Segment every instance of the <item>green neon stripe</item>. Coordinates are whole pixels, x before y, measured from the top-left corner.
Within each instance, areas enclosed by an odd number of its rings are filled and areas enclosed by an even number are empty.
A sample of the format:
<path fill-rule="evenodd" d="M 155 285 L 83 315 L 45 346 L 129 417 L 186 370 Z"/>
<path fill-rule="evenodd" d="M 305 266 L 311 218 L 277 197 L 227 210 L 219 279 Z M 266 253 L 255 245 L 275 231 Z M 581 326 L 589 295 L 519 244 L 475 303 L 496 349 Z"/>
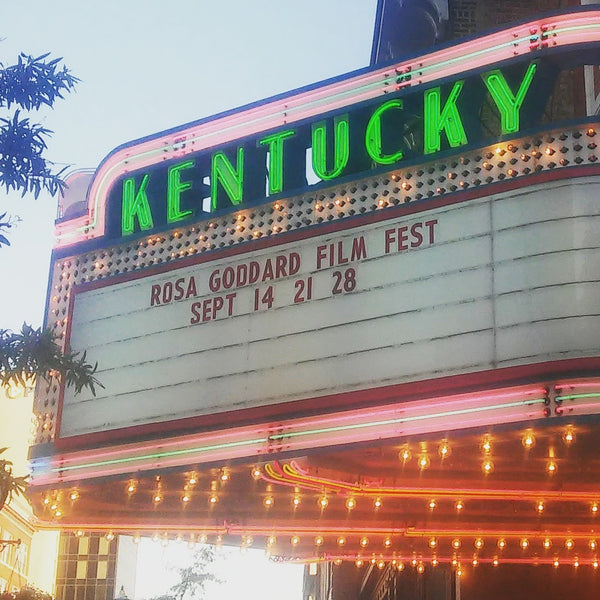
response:
<path fill-rule="evenodd" d="M 51 472 L 60 472 L 95 467 L 132 462 L 149 459 L 154 459 L 200 452 L 236 447 L 258 443 L 264 443 L 269 441 L 268 438 L 259 438 L 261 439 L 249 440 L 220 444 L 198 448 L 193 448 L 181 450 L 177 450 L 133 457 L 115 459 L 80 465 L 76 465 L 52 468 Z"/>
<path fill-rule="evenodd" d="M 600 397 L 600 393 L 586 393 L 584 394 L 577 394 L 561 396 L 557 396 L 556 399 L 558 401 L 575 399 L 586 398 L 596 398 Z"/>
<path fill-rule="evenodd" d="M 462 415 L 478 412 L 530 405 L 541 404 L 545 403 L 545 398 L 535 399 L 500 405 L 478 408 L 464 409 L 433 414 L 385 420 L 381 421 L 357 424 L 324 428 L 299 432 L 293 432 L 286 434 L 278 434 L 270 436 L 270 440 L 280 440 L 288 438 L 317 434 L 353 430 L 370 427 L 412 422 L 422 420 L 442 417 Z"/>

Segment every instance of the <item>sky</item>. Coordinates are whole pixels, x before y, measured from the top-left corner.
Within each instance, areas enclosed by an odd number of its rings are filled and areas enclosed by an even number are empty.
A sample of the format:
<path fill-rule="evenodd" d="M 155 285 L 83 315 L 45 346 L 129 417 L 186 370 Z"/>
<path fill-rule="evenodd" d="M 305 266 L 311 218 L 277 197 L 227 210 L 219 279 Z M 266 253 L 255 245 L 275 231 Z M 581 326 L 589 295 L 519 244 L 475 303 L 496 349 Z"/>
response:
<path fill-rule="evenodd" d="M 15 62 L 19 52 L 36 55 L 47 53 L 60 58 L 80 80 L 75 92 L 35 118 L 54 132 L 46 156 L 60 168 L 69 165 L 69 170 L 95 168 L 112 149 L 126 142 L 367 66 L 372 42 L 376 0 L 255 0 L 251 3 L 240 0 L 181 0 L 172 3 L 161 0 L 105 0 L 93 3 L 70 0 L 0 0 L 0 62 L 6 66 Z M 0 214 L 6 211 L 22 218 L 10 232 L 11 248 L 0 247 L 0 267 L 5 293 L 0 294 L 0 328 L 18 330 L 24 321 L 39 327 L 42 323 L 57 201 L 45 195 L 36 200 L 0 190 Z"/>
<path fill-rule="evenodd" d="M 376 0 L 256 0 L 249 2 L 238 0 L 177 0 L 105 0 L 93 3 L 77 0 L 0 0 L 0 62 L 5 66 L 15 62 L 20 52 L 36 55 L 47 53 L 60 58 L 81 81 L 74 92 L 50 109 L 32 117 L 54 132 L 46 155 L 59 169 L 70 164 L 69 170 L 95 168 L 110 151 L 123 143 L 367 66 L 371 50 Z M 19 330 L 23 322 L 42 326 L 57 200 L 42 195 L 36 200 L 0 190 L 0 214 L 6 211 L 22 219 L 10 232 L 11 247 L 0 247 L 0 272 L 3 284 L 0 299 L 0 329 Z M 287 594 L 270 570 L 260 571 L 264 558 L 244 558 L 246 567 L 238 567 L 239 553 L 226 559 L 227 569 L 236 573 L 246 568 L 253 580 L 270 582 L 276 598 L 301 598 L 296 577 L 277 570 L 277 577 L 295 586 L 295 595 Z M 141 564 L 142 573 L 157 573 L 158 580 L 169 580 L 161 569 L 174 561 L 153 549 Z M 213 597 L 260 597 L 244 584 L 244 593 L 223 587 Z M 135 598 L 148 597 L 142 589 Z M 238 582 L 247 582 L 249 577 L 237 578 Z M 272 598 L 261 593 L 261 600 Z M 281 565 L 266 565 L 271 569 Z"/>

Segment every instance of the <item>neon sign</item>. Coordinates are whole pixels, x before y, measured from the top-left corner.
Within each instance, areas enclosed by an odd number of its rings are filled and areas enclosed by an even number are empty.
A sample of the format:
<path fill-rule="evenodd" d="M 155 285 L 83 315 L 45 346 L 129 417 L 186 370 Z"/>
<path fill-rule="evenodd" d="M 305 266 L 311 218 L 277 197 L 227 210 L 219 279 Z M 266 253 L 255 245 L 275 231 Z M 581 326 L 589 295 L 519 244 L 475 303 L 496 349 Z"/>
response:
<path fill-rule="evenodd" d="M 205 217 L 211 213 L 257 204 L 266 198 L 307 187 L 307 172 L 322 183 L 452 148 L 457 148 L 489 137 L 517 132 L 523 124 L 532 125 L 543 106 L 535 89 L 539 63 L 534 61 L 502 71 L 496 69 L 412 93 L 402 90 L 394 92 L 383 101 L 356 104 L 336 114 L 320 115 L 317 121 L 301 121 L 294 126 L 248 137 L 226 146 L 189 154 L 184 159 L 165 161 L 124 175 L 116 181 L 109 194 L 108 233 L 113 238 L 154 230 Z M 486 102 L 495 116 L 483 125 L 480 115 Z"/>

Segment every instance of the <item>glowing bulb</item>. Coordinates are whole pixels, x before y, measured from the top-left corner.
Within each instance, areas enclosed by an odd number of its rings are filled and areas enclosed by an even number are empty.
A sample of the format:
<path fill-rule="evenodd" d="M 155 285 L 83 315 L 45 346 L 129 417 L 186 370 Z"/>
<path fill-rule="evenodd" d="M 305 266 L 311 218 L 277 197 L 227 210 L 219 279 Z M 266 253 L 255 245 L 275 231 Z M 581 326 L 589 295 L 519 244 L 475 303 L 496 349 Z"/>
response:
<path fill-rule="evenodd" d="M 525 448 L 529 450 L 530 449 L 535 445 L 535 437 L 532 431 L 526 431 L 522 438 L 522 444 Z"/>
<path fill-rule="evenodd" d="M 351 497 L 346 500 L 346 508 L 349 510 L 351 510 L 355 508 L 356 507 L 356 503 L 355 499 Z"/>
<path fill-rule="evenodd" d="M 318 503 L 321 509 L 323 509 L 327 507 L 328 503 L 328 498 L 325 496 L 321 496 L 318 501 Z"/>
<path fill-rule="evenodd" d="M 73 490 L 70 494 L 70 500 L 73 501 L 77 500 L 79 497 L 79 492 L 75 490 Z"/>
<path fill-rule="evenodd" d="M 499 561 L 497 557 L 494 557 L 493 562 L 492 560 L 492 565 L 495 567 L 497 567 L 499 563 Z"/>
<path fill-rule="evenodd" d="M 355 561 L 355 565 L 358 567 L 361 567 L 363 565 L 363 561 L 362 559 L 358 559 Z"/>
<path fill-rule="evenodd" d="M 262 473 L 260 467 L 254 467 L 251 472 L 253 479 L 257 480 L 261 478 Z"/>
<path fill-rule="evenodd" d="M 270 507 L 274 504 L 274 500 L 272 496 L 266 496 L 263 502 L 265 506 L 265 507 L 269 508 Z"/>
<path fill-rule="evenodd" d="M 84 533 L 83 530 L 78 530 L 75 532 L 75 536 L 78 537 L 82 537 Z"/>
<path fill-rule="evenodd" d="M 462 500 L 458 500 L 455 504 L 455 507 L 458 512 L 459 512 L 464 509 L 464 504 Z"/>
<path fill-rule="evenodd" d="M 579 561 L 577 557 L 574 559 L 573 566 L 577 568 L 578 566 L 579 568 Z"/>
<path fill-rule="evenodd" d="M 459 577 L 461 577 L 463 573 L 462 570 L 462 569 L 459 565 L 456 572 L 456 575 Z"/>
<path fill-rule="evenodd" d="M 523 550 L 527 549 L 529 546 L 529 542 L 527 538 L 522 538 L 520 541 L 520 545 Z"/>
<path fill-rule="evenodd" d="M 571 550 L 574 546 L 574 541 L 570 538 L 565 541 L 565 547 L 569 550 Z"/>
<path fill-rule="evenodd" d="M 315 545 L 317 546 L 321 546 L 324 542 L 324 538 L 321 536 L 316 536 L 314 540 Z"/>
<path fill-rule="evenodd" d="M 482 469 L 485 475 L 490 474 L 494 471 L 494 465 L 492 461 L 490 460 L 485 460 L 482 464 Z"/>
<path fill-rule="evenodd" d="M 429 538 L 429 547 L 431 548 L 435 548 L 437 545 L 437 539 L 433 537 L 431 538 Z"/>
<path fill-rule="evenodd" d="M 483 453 L 488 454 L 491 452 L 492 446 L 490 437 L 487 434 L 483 439 L 481 443 L 481 449 Z"/>
<path fill-rule="evenodd" d="M 556 568 L 560 567 L 559 566 L 559 561 L 556 557 L 553 562 L 553 566 Z"/>
<path fill-rule="evenodd" d="M 484 545 L 484 542 L 482 538 L 477 538 L 474 543 L 474 545 L 477 549 L 481 549 Z"/>
<path fill-rule="evenodd" d="M 133 543 L 135 544 L 139 544 L 141 540 L 141 538 L 140 534 L 135 534 L 132 539 Z"/>
<path fill-rule="evenodd" d="M 497 543 L 497 544 L 500 549 L 504 549 L 506 546 L 506 541 L 504 538 L 500 538 Z"/>
<path fill-rule="evenodd" d="M 186 503 L 190 501 L 191 498 L 190 497 L 188 494 L 184 494 L 182 497 L 182 502 Z"/>
<path fill-rule="evenodd" d="M 270 546 L 274 545 L 276 542 L 276 537 L 273 535 L 272 535 L 268 537 L 267 544 Z"/>
<path fill-rule="evenodd" d="M 224 470 L 223 470 L 220 475 L 220 479 L 222 482 L 226 482 L 228 481 L 230 477 L 228 471 Z"/>
<path fill-rule="evenodd" d="M 598 568 L 599 564 L 598 560 L 595 559 L 592 563 L 593 568 L 596 569 Z"/>
<path fill-rule="evenodd" d="M 156 504 L 162 502 L 162 496 L 160 493 L 156 493 L 153 498 L 153 502 Z"/>
<path fill-rule="evenodd" d="M 438 448 L 438 452 L 441 458 L 443 459 L 448 457 L 451 453 L 451 448 L 447 440 L 442 440 Z"/>
<path fill-rule="evenodd" d="M 434 556 L 431 561 L 432 566 L 438 566 L 439 562 L 439 560 Z"/>
<path fill-rule="evenodd" d="M 596 550 L 597 546 L 597 543 L 595 539 L 591 539 L 589 542 L 589 546 L 591 550 Z"/>
<path fill-rule="evenodd" d="M 435 509 L 437 505 L 436 501 L 433 499 L 431 499 L 428 505 L 431 510 Z"/>
<path fill-rule="evenodd" d="M 552 541 L 548 538 L 545 538 L 543 544 L 544 549 L 550 549 L 552 545 Z"/>
<path fill-rule="evenodd" d="M 338 536 L 337 543 L 340 547 L 341 546 L 345 545 L 346 541 L 346 539 L 344 536 L 340 536 L 339 538 Z"/>
<path fill-rule="evenodd" d="M 419 562 L 416 567 L 417 571 L 419 574 L 423 574 L 425 569 L 424 564 L 421 562 Z"/>
<path fill-rule="evenodd" d="M 542 513 L 544 510 L 544 505 L 543 501 L 539 501 L 537 504 L 536 508 L 539 513 Z"/>
<path fill-rule="evenodd" d="M 553 474 L 557 472 L 558 467 L 556 462 L 551 460 L 551 461 L 548 462 L 547 467 L 547 472 L 552 475 Z"/>
<path fill-rule="evenodd" d="M 136 490 L 136 486 L 134 482 L 130 482 L 127 487 L 125 491 L 129 494 L 133 494 Z"/>
<path fill-rule="evenodd" d="M 599 507 L 598 503 L 594 502 L 591 506 L 591 510 L 593 514 L 597 514 L 599 509 Z"/>
<path fill-rule="evenodd" d="M 109 531 L 105 536 L 108 541 L 110 541 L 114 540 L 115 536 L 113 532 L 111 531 Z"/>
<path fill-rule="evenodd" d="M 474 557 L 472 561 L 472 564 L 474 567 L 478 565 L 479 563 L 478 558 L 476 557 Z"/>
<path fill-rule="evenodd" d="M 369 542 L 369 539 L 366 537 L 362 537 L 359 542 L 361 546 L 361 547 L 365 548 L 364 547 L 368 546 Z"/>
<path fill-rule="evenodd" d="M 409 448 L 407 446 L 403 448 L 402 448 L 399 453 L 399 457 L 404 463 L 408 462 L 411 458 L 412 454 Z"/>
<path fill-rule="evenodd" d="M 291 544 L 294 546 L 298 545 L 300 541 L 300 538 L 297 536 L 292 536 L 291 540 Z"/>
<path fill-rule="evenodd" d="M 385 566 L 385 562 L 384 560 L 380 560 L 377 562 L 377 566 L 379 569 L 383 569 Z"/>
<path fill-rule="evenodd" d="M 574 429 L 570 426 L 568 427 L 567 427 L 563 434 L 562 438 L 565 444 L 569 445 L 570 444 L 575 441 L 575 436 Z"/>
<path fill-rule="evenodd" d="M 399 571 L 403 571 L 404 569 L 404 563 L 402 561 L 398 561 L 396 565 L 396 569 Z"/>
<path fill-rule="evenodd" d="M 430 459 L 428 455 L 427 454 L 423 454 L 419 457 L 418 461 L 418 465 L 421 470 L 423 470 L 427 469 L 430 465 Z"/>
<path fill-rule="evenodd" d="M 218 501 L 218 498 L 216 494 L 212 494 L 209 498 L 209 502 L 211 505 L 215 505 Z"/>
<path fill-rule="evenodd" d="M 293 503 L 294 508 L 296 508 L 300 505 L 301 501 L 301 500 L 300 496 L 296 495 L 295 495 L 292 500 L 292 505 Z"/>
<path fill-rule="evenodd" d="M 388 548 L 391 546 L 392 542 L 390 538 L 388 537 L 387 536 L 384 540 L 384 545 L 387 549 Z"/>
<path fill-rule="evenodd" d="M 459 538 L 455 538 L 452 542 L 452 547 L 455 549 L 459 549 L 461 545 L 461 542 Z"/>
<path fill-rule="evenodd" d="M 374 508 L 377 509 L 381 508 L 382 504 L 382 501 L 379 497 L 375 499 L 374 504 Z"/>

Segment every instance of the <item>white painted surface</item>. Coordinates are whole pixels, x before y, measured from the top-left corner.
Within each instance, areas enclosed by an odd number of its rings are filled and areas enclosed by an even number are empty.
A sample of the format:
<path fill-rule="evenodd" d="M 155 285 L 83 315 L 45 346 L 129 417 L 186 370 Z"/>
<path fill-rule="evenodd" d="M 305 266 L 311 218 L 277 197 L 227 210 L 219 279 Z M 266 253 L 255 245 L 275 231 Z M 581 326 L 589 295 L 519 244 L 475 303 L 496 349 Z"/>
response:
<path fill-rule="evenodd" d="M 117 281 L 100 289 L 81 292 L 75 297 L 71 342 L 75 350 L 87 349 L 89 358 L 100 365 L 99 377 L 105 387 L 95 398 L 66 391 L 62 415 L 61 437 L 281 402 L 434 377 L 565 358 L 597 355 L 600 347 L 600 231 L 600 178 L 588 178 L 529 188 L 268 249 L 255 254 L 210 262 L 124 283 Z M 232 315 L 190 326 L 191 304 L 216 295 L 207 288 L 211 271 L 254 260 L 259 262 L 291 252 L 299 252 L 302 264 L 296 275 L 259 285 L 262 291 L 272 282 L 274 293 L 273 308 L 253 311 L 255 285 L 217 293 L 236 292 Z M 385 255 L 385 230 L 436 219 L 434 243 Z M 317 246 L 341 241 L 346 245 L 363 234 L 368 257 L 348 264 L 317 270 Z M 199 296 L 161 306 L 150 306 L 151 286 L 194 275 Z M 332 295 L 333 272 L 355 268 L 357 287 L 350 293 Z M 313 277 L 312 300 L 294 305 L 294 281 Z"/>

